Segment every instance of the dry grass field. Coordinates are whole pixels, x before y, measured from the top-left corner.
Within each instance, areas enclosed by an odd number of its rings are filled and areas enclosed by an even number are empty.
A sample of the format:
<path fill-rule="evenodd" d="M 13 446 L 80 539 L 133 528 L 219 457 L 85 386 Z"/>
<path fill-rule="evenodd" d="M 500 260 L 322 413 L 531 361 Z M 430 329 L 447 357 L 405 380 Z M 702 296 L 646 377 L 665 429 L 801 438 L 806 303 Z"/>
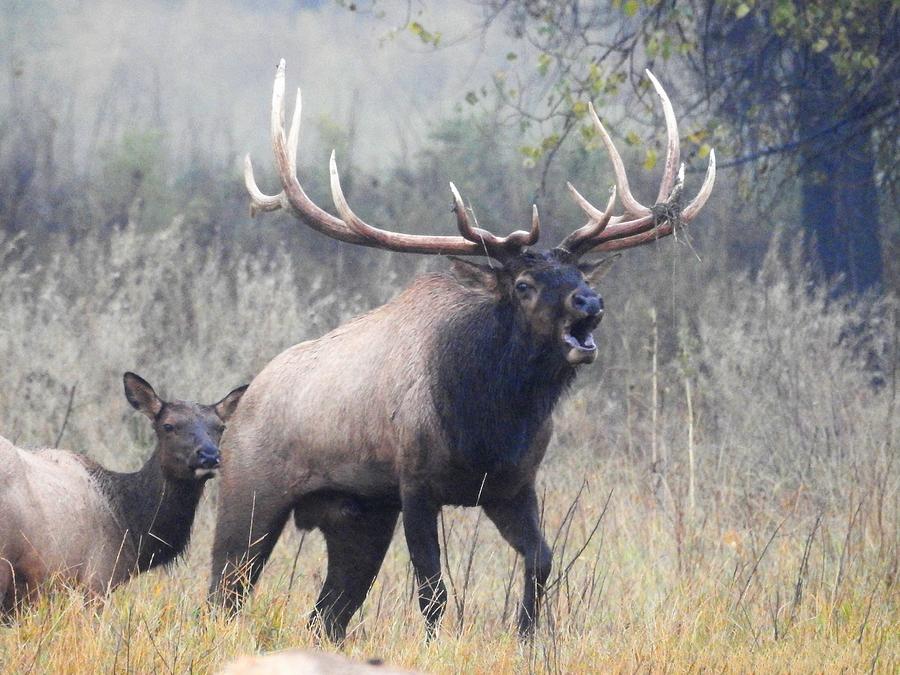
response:
<path fill-rule="evenodd" d="M 804 285 L 802 271 L 773 254 L 757 277 L 714 275 L 702 279 L 683 253 L 676 271 L 666 253 L 637 253 L 604 289 L 609 314 L 598 334 L 602 352 L 557 412 L 557 433 L 541 475 L 545 528 L 554 549 L 554 568 L 543 624 L 532 644 L 521 644 L 512 630 L 522 571 L 513 553 L 478 511 L 445 509 L 442 524 L 450 602 L 438 639 L 426 645 L 400 528 L 382 570 L 343 650 L 348 654 L 430 672 L 897 672 L 900 667 L 900 476 L 897 446 L 897 307 L 886 300 L 835 303 Z M 150 235 L 130 227 L 102 241 L 88 239 L 49 255 L 41 268 L 21 265 L 23 241 L 0 242 L 0 433 L 25 446 L 51 445 L 62 432 L 61 446 L 84 451 L 115 469 L 135 468 L 149 452 L 150 430 L 127 407 L 120 389 L 121 371 L 131 368 L 162 384 L 162 395 L 210 400 L 247 379 L 283 347 L 316 334 L 392 295 L 409 273 L 392 269 L 389 255 L 349 285 L 320 261 L 280 255 L 264 262 L 243 262 L 214 244 L 200 253 L 178 224 Z M 204 498 L 188 557 L 167 571 L 150 573 L 121 588 L 108 601 L 86 605 L 80 594 L 62 592 L 46 598 L 0 631 L 2 672 L 213 672 L 238 655 L 315 645 L 306 621 L 324 575 L 324 546 L 317 532 L 302 536 L 288 527 L 247 610 L 231 623 L 207 613 L 205 600 L 216 493 L 213 487 Z"/>

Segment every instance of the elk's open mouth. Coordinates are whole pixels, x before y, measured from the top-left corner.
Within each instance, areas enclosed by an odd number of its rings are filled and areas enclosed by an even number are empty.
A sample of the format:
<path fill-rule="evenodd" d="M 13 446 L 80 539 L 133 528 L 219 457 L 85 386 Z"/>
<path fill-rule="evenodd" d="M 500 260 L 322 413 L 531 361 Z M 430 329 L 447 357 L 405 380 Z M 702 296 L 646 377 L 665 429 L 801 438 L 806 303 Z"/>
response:
<path fill-rule="evenodd" d="M 573 365 L 592 362 L 596 356 L 597 349 L 592 332 L 600 320 L 600 315 L 582 318 L 564 325 L 562 331 L 562 339 L 567 348 L 566 355 L 567 361 Z"/>

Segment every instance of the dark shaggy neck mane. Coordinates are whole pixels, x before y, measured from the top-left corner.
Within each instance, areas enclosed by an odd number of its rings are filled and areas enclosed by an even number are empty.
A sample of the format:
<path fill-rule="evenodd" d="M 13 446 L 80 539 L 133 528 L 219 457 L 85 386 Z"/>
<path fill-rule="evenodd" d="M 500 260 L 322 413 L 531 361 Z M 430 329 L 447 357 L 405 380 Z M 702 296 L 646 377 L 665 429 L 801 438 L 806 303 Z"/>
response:
<path fill-rule="evenodd" d="M 113 472 L 99 467 L 93 474 L 108 500 L 119 524 L 127 538 L 123 553 L 130 547 L 135 559 L 132 565 L 134 572 L 142 572 L 171 562 L 183 552 L 189 542 L 192 524 L 204 485 L 202 481 L 180 481 L 170 480 L 165 477 L 155 452 L 139 471 L 132 473 Z"/>
<path fill-rule="evenodd" d="M 439 336 L 432 392 L 444 430 L 454 447 L 478 471 L 492 472 L 516 464 L 530 446 L 536 434 L 551 413 L 560 396 L 573 379 L 575 372 L 552 345 L 536 344 L 525 327 L 520 324 L 511 303 L 486 298 L 451 318 Z"/>

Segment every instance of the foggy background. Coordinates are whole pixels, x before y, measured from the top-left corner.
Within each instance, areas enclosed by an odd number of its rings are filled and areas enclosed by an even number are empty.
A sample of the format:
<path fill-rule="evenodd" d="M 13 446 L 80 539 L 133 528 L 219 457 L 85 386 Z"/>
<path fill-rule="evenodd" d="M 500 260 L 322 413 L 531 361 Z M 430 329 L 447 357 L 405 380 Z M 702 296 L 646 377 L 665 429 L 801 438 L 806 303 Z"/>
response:
<path fill-rule="evenodd" d="M 433 52 L 403 28 L 406 21 L 423 9 L 416 3 L 383 3 L 375 10 L 352 12 L 334 2 L 223 2 L 4 1 L 2 16 L 4 113 L 40 117 L 53 116 L 67 134 L 65 154 L 81 170 L 93 166 L 99 148 L 127 130 L 164 128 L 166 151 L 182 164 L 197 156 L 228 158 L 239 168 L 235 154 L 250 151 L 264 159 L 270 151 L 267 134 L 272 75 L 280 57 L 287 59 L 290 101 L 295 87 L 302 87 L 305 101 L 305 156 L 322 136 L 319 126 L 336 133 L 352 131 L 360 136 L 351 160 L 369 169 L 396 164 L 426 143 L 430 126 L 458 109 L 467 90 L 488 82 L 491 73 L 506 62 L 502 27 L 474 35 L 481 10 L 467 3 L 431 3 L 426 17 L 447 31 L 443 47 Z M 316 161 L 327 161 L 320 147 Z"/>

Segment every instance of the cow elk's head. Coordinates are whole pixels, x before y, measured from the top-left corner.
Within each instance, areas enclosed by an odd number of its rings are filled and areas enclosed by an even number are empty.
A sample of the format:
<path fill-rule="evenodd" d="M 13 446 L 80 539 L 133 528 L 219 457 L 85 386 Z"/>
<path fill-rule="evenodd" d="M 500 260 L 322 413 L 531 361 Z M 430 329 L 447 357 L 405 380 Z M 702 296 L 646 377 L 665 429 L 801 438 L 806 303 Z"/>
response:
<path fill-rule="evenodd" d="M 220 463 L 219 443 L 227 421 L 236 409 L 247 385 L 235 389 L 217 403 L 210 405 L 181 401 L 166 402 L 160 399 L 149 383 L 134 373 L 126 372 L 123 379 L 126 398 L 131 406 L 148 417 L 153 424 L 157 439 L 156 453 L 164 475 L 170 480 L 193 481 L 205 481 L 215 475 Z"/>
<path fill-rule="evenodd" d="M 283 190 L 275 196 L 265 195 L 257 186 L 249 156 L 245 159 L 245 183 L 251 198 L 251 214 L 285 208 L 315 230 L 345 242 L 393 251 L 462 256 L 482 256 L 490 259 L 490 266 L 454 259 L 455 274 L 464 284 L 481 286 L 515 307 L 516 313 L 535 340 L 556 344 L 562 357 L 572 366 L 594 361 L 597 349 L 592 334 L 603 315 L 603 301 L 592 287 L 607 268 L 610 259 L 586 261 L 581 257 L 594 253 L 618 251 L 644 244 L 668 235 L 695 218 L 708 199 L 715 181 L 715 153 L 711 150 L 706 176 L 696 197 L 684 206 L 681 201 L 685 167 L 679 165 L 679 134 L 672 104 L 656 77 L 645 71 L 661 100 L 667 129 L 667 150 L 662 179 L 654 206 L 644 206 L 632 195 L 623 161 L 590 102 L 588 106 L 591 119 L 612 160 L 616 184 L 603 211 L 597 208 L 568 183 L 572 197 L 589 218 L 587 223 L 570 234 L 556 247 L 542 252 L 528 248 L 537 243 L 541 229 L 537 209 L 534 205 L 530 230 L 517 230 L 502 238 L 471 223 L 458 189 L 450 183 L 459 236 L 412 235 L 381 229 L 366 223 L 351 210 L 342 190 L 333 151 L 330 162 L 331 191 L 339 217 L 333 216 L 312 202 L 304 191 L 296 175 L 301 102 L 299 89 L 289 132 L 284 131 L 285 65 L 283 59 L 277 69 L 272 99 L 271 132 L 274 155 Z M 618 216 L 613 214 L 617 194 L 625 210 Z"/>

